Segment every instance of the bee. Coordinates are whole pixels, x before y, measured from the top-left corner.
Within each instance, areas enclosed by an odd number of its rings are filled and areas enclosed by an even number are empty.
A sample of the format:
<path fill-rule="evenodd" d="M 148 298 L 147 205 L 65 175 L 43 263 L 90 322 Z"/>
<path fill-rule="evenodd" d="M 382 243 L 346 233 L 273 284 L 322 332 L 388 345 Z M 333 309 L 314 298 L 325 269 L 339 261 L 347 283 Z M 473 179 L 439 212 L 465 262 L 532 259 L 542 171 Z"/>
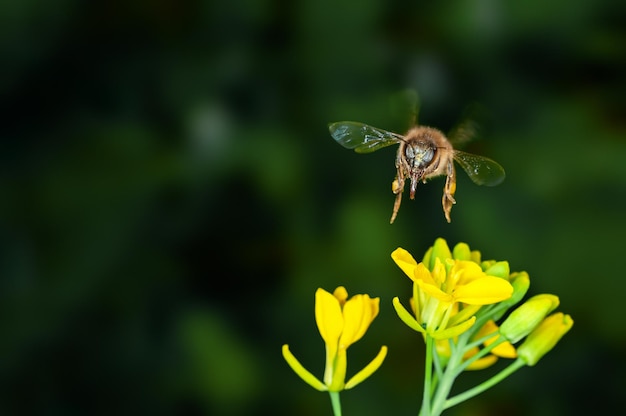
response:
<path fill-rule="evenodd" d="M 451 222 L 450 213 L 452 205 L 456 203 L 454 196 L 456 189 L 456 178 L 454 160 L 463 168 L 473 182 L 479 185 L 494 186 L 502 182 L 506 175 L 501 165 L 491 159 L 454 149 L 449 139 L 440 131 L 431 127 L 416 125 L 408 130 L 406 134 L 402 135 L 353 121 L 343 121 L 329 124 L 329 131 L 334 140 L 346 148 L 353 149 L 358 153 L 369 153 L 394 144 L 399 144 L 395 162 L 397 173 L 392 185 L 392 191 L 396 196 L 390 223 L 394 222 L 400 207 L 406 179 L 410 180 L 410 199 L 414 199 L 417 186 L 420 181 L 424 183 L 429 179 L 440 176 L 446 176 L 442 200 L 443 209 L 447 223 Z M 464 129 L 457 129 L 456 133 L 465 134 Z"/>

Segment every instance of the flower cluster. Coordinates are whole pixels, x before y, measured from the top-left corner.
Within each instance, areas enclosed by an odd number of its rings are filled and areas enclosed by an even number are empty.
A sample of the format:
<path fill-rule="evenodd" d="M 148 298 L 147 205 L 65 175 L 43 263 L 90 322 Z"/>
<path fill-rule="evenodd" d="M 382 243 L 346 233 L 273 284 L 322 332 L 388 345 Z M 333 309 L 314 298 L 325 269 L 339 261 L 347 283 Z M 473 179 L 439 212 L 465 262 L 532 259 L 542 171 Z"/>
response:
<path fill-rule="evenodd" d="M 471 250 L 467 244 L 459 243 L 451 251 L 445 240 L 440 238 L 428 249 L 421 262 L 417 262 L 406 250 L 399 248 L 392 253 L 392 258 L 398 266 L 413 282 L 413 293 L 410 300 L 411 312 L 404 308 L 397 297 L 393 299 L 393 305 L 400 319 L 409 327 L 422 334 L 427 346 L 425 385 L 421 414 L 426 415 L 438 415 L 443 411 L 488 389 L 521 367 L 535 365 L 539 359 L 554 347 L 559 340 L 574 325 L 571 317 L 562 313 L 549 314 L 559 305 L 559 297 L 549 294 L 540 294 L 532 297 L 514 310 L 510 311 L 527 293 L 530 282 L 527 272 L 510 273 L 508 261 L 482 260 L 480 252 Z M 462 371 L 483 369 L 495 363 L 500 357 L 514 360 L 501 372 L 471 389 L 454 397 L 449 397 L 454 380 Z M 504 321 L 498 327 L 498 321 L 505 317 Z"/>
<path fill-rule="evenodd" d="M 451 251 L 445 240 L 438 238 L 419 263 L 406 249 L 398 248 L 390 256 L 413 283 L 409 309 L 405 308 L 397 296 L 391 302 L 398 316 L 407 326 L 421 334 L 426 344 L 426 358 L 422 407 L 420 414 L 425 416 L 438 415 L 443 411 L 488 389 L 524 366 L 534 366 L 571 329 L 573 322 L 570 316 L 562 313 L 552 313 L 559 305 L 558 297 L 551 294 L 535 295 L 514 309 L 528 291 L 530 282 L 527 272 L 511 272 L 507 261 L 482 260 L 480 252 L 471 250 L 466 243 L 458 243 Z M 283 356 L 292 369 L 306 382 L 317 390 L 330 392 L 335 415 L 341 414 L 338 396 L 339 391 L 352 388 L 374 373 L 381 365 L 387 353 L 387 346 L 382 346 L 377 356 L 365 367 L 346 382 L 347 348 L 363 336 L 379 312 L 379 298 L 371 298 L 367 295 L 356 295 L 349 299 L 346 289 L 340 286 L 332 294 L 318 288 L 315 297 L 315 316 L 318 328 L 326 347 L 326 363 L 323 382 L 306 370 L 290 352 L 288 345 L 283 345 Z M 463 371 L 483 369 L 492 365 L 501 358 L 512 360 L 507 367 L 478 385 L 452 397 L 450 393 L 455 380 Z"/>

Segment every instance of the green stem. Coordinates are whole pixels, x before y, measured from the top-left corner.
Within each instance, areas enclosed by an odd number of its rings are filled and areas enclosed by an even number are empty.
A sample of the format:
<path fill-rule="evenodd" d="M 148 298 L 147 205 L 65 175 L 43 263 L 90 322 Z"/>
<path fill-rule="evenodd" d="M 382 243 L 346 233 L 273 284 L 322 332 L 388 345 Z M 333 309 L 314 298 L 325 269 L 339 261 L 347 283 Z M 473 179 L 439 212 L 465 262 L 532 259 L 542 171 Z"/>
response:
<path fill-rule="evenodd" d="M 481 393 L 492 387 L 525 365 L 524 361 L 518 359 L 493 377 L 482 383 L 470 389 L 451 398 L 446 400 L 443 410 L 454 406 Z"/>
<path fill-rule="evenodd" d="M 435 352 L 433 355 L 433 368 L 434 372 L 431 376 L 431 379 L 429 397 L 433 397 L 434 394 L 439 382 L 443 375 L 443 367 L 440 361 L 440 356 Z"/>
<path fill-rule="evenodd" d="M 432 403 L 430 416 L 438 416 L 445 408 L 445 402 L 451 390 L 457 374 L 455 370 L 458 365 L 458 363 L 453 354 L 437 386 L 437 390 Z"/>
<path fill-rule="evenodd" d="M 441 414 L 446 407 L 446 400 L 459 373 L 458 369 L 462 366 L 463 358 L 466 345 L 470 339 L 468 333 L 464 333 L 458 337 L 456 345 L 451 347 L 451 354 L 441 378 L 437 386 L 437 390 L 431 405 L 431 412 L 430 416 L 437 416 Z"/>
<path fill-rule="evenodd" d="M 434 341 L 433 338 L 426 334 L 426 348 L 425 355 L 424 378 L 424 383 L 422 404 L 420 412 L 420 416 L 430 416 L 431 408 L 432 386 L 431 388 L 432 378 L 433 356 Z"/>
<path fill-rule="evenodd" d="M 333 411 L 334 416 L 340 416 L 342 415 L 342 411 L 341 407 L 340 400 L 339 392 L 329 392 L 330 397 L 332 405 Z"/>

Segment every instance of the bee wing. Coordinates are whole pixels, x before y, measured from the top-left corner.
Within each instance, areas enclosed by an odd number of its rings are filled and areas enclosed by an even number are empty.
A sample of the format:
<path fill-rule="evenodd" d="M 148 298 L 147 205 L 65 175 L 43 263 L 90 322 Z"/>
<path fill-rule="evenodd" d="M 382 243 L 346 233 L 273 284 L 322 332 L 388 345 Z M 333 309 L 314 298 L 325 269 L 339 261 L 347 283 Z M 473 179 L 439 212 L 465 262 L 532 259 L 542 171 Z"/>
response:
<path fill-rule="evenodd" d="M 496 162 L 488 158 L 468 153 L 462 151 L 454 150 L 454 159 L 465 171 L 473 182 L 479 185 L 494 186 L 499 184 L 505 179 L 505 172 L 502 166 Z"/>
<path fill-rule="evenodd" d="M 346 148 L 353 149 L 358 153 L 369 153 L 377 150 L 397 143 L 404 140 L 404 136 L 380 129 L 359 122 L 343 121 L 329 124 L 329 130 L 332 137 L 340 144 Z"/>
<path fill-rule="evenodd" d="M 455 148 L 464 145 L 478 137 L 480 132 L 480 128 L 485 122 L 488 116 L 487 110 L 478 104 L 475 103 L 470 105 L 465 109 L 461 118 L 457 124 L 450 130 L 447 136 L 448 140 L 452 143 Z"/>

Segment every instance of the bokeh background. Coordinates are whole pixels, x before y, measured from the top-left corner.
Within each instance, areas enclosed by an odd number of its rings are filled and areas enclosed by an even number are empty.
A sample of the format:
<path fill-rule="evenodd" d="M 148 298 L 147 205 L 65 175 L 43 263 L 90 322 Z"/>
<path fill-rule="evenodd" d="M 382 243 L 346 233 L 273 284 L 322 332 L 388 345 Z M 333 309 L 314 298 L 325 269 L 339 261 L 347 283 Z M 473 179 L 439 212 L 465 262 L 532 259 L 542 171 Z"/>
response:
<path fill-rule="evenodd" d="M 523 369 L 487 393 L 448 411 L 452 415 L 563 415 L 600 413 L 604 409 L 621 408 L 626 381 L 626 330 L 623 318 L 626 204 L 626 2 L 461 0 L 456 2 L 323 0 L 141 1 L 11 0 L 0 3 L 1 98 L 0 205 L 0 413 L 26 415 L 148 414 L 155 415 L 330 415 L 329 397 L 306 386 L 285 364 L 279 350 L 285 342 L 305 366 L 321 377 L 325 354 L 313 317 L 314 290 L 345 285 L 351 294 L 364 293 L 381 297 L 381 311 L 365 338 L 349 349 L 349 374 L 366 364 L 384 343 L 390 350 L 385 363 L 375 376 L 342 396 L 345 414 L 416 414 L 420 404 L 423 352 L 420 338 L 397 319 L 390 302 L 395 295 L 407 302 L 411 284 L 389 257 L 398 245 L 419 256 L 440 236 L 452 245 L 464 240 L 488 258 L 510 261 L 511 269 L 529 271 L 532 294 L 547 292 L 561 296 L 560 310 L 573 315 L 575 327 L 536 367 Z M 464 150 L 492 157 L 506 167 L 507 180 L 495 188 L 475 186 L 461 171 L 451 225 L 446 223 L 440 206 L 443 178 L 419 187 L 415 201 L 405 200 L 395 223 L 390 225 L 395 148 L 361 156 L 339 146 L 328 134 L 327 122 L 352 119 L 395 131 L 403 130 L 390 108 L 389 97 L 408 87 L 420 92 L 420 122 L 447 131 L 471 102 L 488 110 L 478 137 Z M 485 376 L 475 372 L 460 380 L 461 388 Z"/>

